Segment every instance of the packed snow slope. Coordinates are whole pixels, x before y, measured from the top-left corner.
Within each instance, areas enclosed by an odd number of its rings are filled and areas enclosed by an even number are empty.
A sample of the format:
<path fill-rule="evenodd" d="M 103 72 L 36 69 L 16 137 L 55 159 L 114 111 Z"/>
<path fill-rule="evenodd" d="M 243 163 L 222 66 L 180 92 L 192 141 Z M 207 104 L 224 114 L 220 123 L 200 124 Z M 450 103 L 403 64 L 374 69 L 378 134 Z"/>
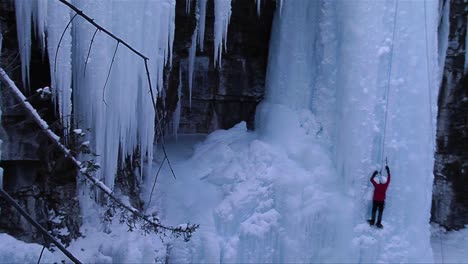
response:
<path fill-rule="evenodd" d="M 227 131 L 216 131 L 197 147 L 193 156 L 176 167 L 177 181 L 171 180 L 168 171 L 162 179 L 157 207 L 163 206 L 166 220 L 177 222 L 194 221 L 202 226 L 189 245 L 176 243 L 169 252 L 169 260 L 178 262 L 433 262 L 429 220 L 431 201 L 433 154 L 433 137 L 439 74 L 437 39 L 438 1 L 319 1 L 297 0 L 285 2 L 275 18 L 270 49 L 266 99 L 257 110 L 257 132 L 247 132 L 244 122 Z M 386 156 L 393 175 L 388 191 L 382 231 L 367 226 L 372 190 L 369 179 L 373 169 L 381 169 Z"/>

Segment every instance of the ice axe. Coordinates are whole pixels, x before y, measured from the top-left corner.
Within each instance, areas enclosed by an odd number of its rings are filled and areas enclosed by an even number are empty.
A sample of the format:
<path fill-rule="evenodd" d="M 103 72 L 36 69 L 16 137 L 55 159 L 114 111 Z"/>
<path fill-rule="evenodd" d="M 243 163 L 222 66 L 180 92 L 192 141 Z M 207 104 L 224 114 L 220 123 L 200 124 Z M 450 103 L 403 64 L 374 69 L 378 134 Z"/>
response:
<path fill-rule="evenodd" d="M 388 166 L 388 161 L 386 156 L 385 161 L 385 166 Z M 379 172 L 379 175 L 382 175 L 382 166 Z"/>

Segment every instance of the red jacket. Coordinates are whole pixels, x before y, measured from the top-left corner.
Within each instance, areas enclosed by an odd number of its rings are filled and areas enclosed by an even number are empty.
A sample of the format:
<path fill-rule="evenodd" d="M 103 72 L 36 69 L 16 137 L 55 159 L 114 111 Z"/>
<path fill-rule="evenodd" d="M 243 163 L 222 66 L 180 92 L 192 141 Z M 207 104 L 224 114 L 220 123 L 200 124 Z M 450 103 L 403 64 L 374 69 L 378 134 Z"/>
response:
<path fill-rule="evenodd" d="M 376 176 L 377 172 L 376 173 L 375 171 L 370 180 L 375 188 L 373 198 L 374 201 L 385 201 L 386 195 L 386 191 L 390 182 L 391 178 L 391 175 L 389 170 L 387 170 L 387 182 L 384 184 L 380 184 L 375 181 L 374 178 Z"/>

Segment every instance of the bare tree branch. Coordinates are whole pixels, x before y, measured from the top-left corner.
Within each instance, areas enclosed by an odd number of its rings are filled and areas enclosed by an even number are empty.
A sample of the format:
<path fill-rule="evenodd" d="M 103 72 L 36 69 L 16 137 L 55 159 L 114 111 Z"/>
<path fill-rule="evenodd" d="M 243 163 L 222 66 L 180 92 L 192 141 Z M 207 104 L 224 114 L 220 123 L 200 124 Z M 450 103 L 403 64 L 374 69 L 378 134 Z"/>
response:
<path fill-rule="evenodd" d="M 62 252 L 72 261 L 77 264 L 81 264 L 81 262 L 70 252 L 59 242 L 51 235 L 47 232 L 47 230 L 43 227 L 28 214 L 7 192 L 5 192 L 3 188 L 0 188 L 0 195 L 9 203 L 15 207 L 20 214 L 30 223 L 40 231 L 44 237 L 44 238 L 48 240 L 57 246 L 61 252 Z M 40 259 L 40 257 L 38 261 L 39 263 Z M 41 255 L 42 257 L 42 253 L 41 251 Z"/>
<path fill-rule="evenodd" d="M 88 51 L 87 56 L 85 63 L 83 74 L 85 75 L 86 74 L 86 70 L 90 54 L 91 50 L 94 40 L 95 37 L 99 29 L 97 27 L 92 37 Z"/>
<path fill-rule="evenodd" d="M 106 79 L 103 89 L 102 98 L 103 102 L 107 105 L 106 101 L 105 100 L 105 92 L 108 81 L 111 73 L 112 67 L 114 63 L 115 58 L 120 42 L 117 42 L 113 55 L 111 63 L 109 69 Z"/>
<path fill-rule="evenodd" d="M 121 39 L 103 27 L 98 24 L 91 18 L 85 14 L 79 9 L 77 7 L 70 3 L 65 0 L 57 0 L 59 1 L 67 6 L 90 23 L 101 31 L 108 35 L 112 38 L 123 44 L 125 46 L 139 56 L 144 59 L 147 60 L 148 58 Z"/>
<path fill-rule="evenodd" d="M 62 33 L 56 48 L 56 51 L 54 61 L 54 80 L 56 80 L 56 72 L 57 66 L 56 68 L 58 53 L 60 46 L 60 45 L 62 41 L 66 31 L 78 14 L 75 14 L 70 20 L 67 24 L 63 32 Z"/>

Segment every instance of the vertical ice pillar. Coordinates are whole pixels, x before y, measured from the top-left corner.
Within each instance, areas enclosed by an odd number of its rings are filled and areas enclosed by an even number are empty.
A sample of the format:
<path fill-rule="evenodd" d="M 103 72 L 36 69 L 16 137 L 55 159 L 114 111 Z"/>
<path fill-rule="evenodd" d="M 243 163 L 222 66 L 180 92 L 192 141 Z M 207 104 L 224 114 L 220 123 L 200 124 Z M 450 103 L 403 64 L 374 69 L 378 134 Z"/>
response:
<path fill-rule="evenodd" d="M 32 20 L 31 18 L 32 14 L 33 2 L 25 0 L 16 0 L 15 3 L 16 20 L 21 22 L 17 26 L 17 30 L 18 42 L 20 53 L 22 73 L 22 79 L 24 87 L 28 87 L 29 83 L 29 70 L 31 55 L 31 32 Z"/>
<path fill-rule="evenodd" d="M 71 85 L 72 79 L 72 35 L 71 33 L 73 25 L 69 25 L 68 29 L 64 31 L 66 26 L 72 18 L 68 7 L 57 1 L 49 1 L 49 5 L 40 9 L 42 13 L 44 8 L 48 15 L 44 18 L 47 18 L 47 49 L 50 60 L 51 84 L 54 100 L 60 115 L 62 123 L 65 128 L 65 136 L 67 136 L 71 118 L 72 110 L 72 89 Z M 35 21 L 35 23 L 44 23 L 41 21 Z"/>
<path fill-rule="evenodd" d="M 281 16 L 276 15 L 271 39 L 267 81 L 266 99 L 258 110 L 257 124 L 263 137 L 287 150 L 291 159 L 297 159 L 297 155 L 292 148 L 306 145 L 311 148 L 317 147 L 313 142 L 319 142 L 327 149 L 322 155 L 331 157 L 332 164 L 328 178 L 336 180 L 336 187 L 320 186 L 334 197 L 341 196 L 341 202 L 329 204 L 334 207 L 329 213 L 346 210 L 349 215 L 341 214 L 341 221 L 314 224 L 332 243 L 326 246 L 339 252 L 343 252 L 328 226 L 336 225 L 345 240 L 356 242 L 349 250 L 348 260 L 368 262 L 410 262 L 419 261 L 430 262 L 432 254 L 429 239 L 430 194 L 432 189 L 433 147 L 433 136 L 438 84 L 437 39 L 438 1 L 325 1 L 284 1 Z M 384 238 L 364 231 L 360 225 L 366 221 L 369 203 L 365 197 L 370 174 L 386 155 L 394 176 L 387 194 L 384 222 L 389 231 Z M 321 128 L 318 132 L 305 129 L 302 112 L 311 111 Z M 361 242 L 373 235 L 372 245 Z M 313 260 L 318 261 L 331 257 L 325 254 Z M 353 205 L 348 208 L 341 206 L 349 202 Z M 416 231 L 411 235 L 407 234 L 408 229 Z M 318 242 L 312 238 L 312 246 Z M 351 224 L 347 229 L 341 227 Z"/>

